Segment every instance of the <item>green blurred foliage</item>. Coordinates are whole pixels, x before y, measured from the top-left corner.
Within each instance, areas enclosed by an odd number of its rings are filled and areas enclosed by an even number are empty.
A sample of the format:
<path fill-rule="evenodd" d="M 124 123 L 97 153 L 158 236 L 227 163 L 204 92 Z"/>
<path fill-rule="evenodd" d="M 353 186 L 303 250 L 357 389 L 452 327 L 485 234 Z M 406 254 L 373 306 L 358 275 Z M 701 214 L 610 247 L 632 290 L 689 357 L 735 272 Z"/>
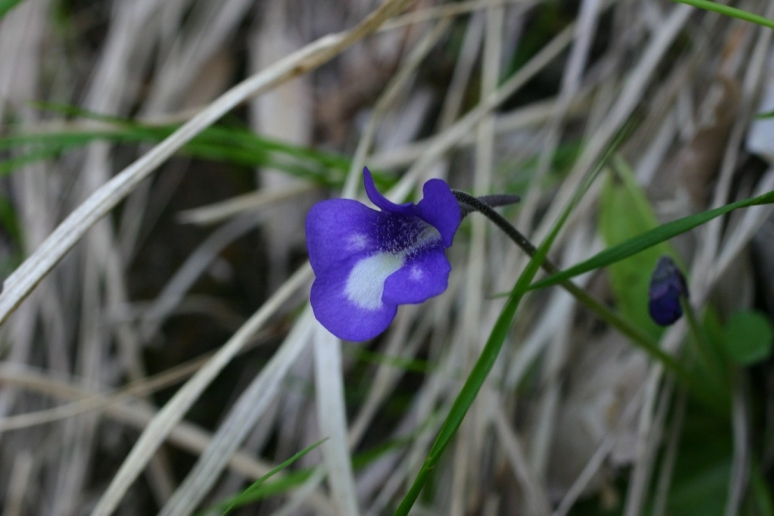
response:
<path fill-rule="evenodd" d="M 599 211 L 599 228 L 606 245 L 610 247 L 623 243 L 634 236 L 659 226 L 652 207 L 645 194 L 637 183 L 632 171 L 621 158 L 617 158 L 615 162 L 616 175 L 608 174 L 602 193 Z M 609 265 L 607 271 L 618 309 L 630 320 L 652 336 L 658 338 L 664 330 L 652 321 L 648 312 L 648 292 L 651 276 L 657 261 L 662 255 L 670 255 L 679 265 L 679 261 L 669 243 L 662 242 L 630 257 Z"/>
<path fill-rule="evenodd" d="M 770 321 L 766 316 L 758 312 L 744 310 L 735 312 L 728 321 L 723 333 L 723 339 L 724 349 L 737 364 L 744 366 L 754 365 L 766 359 L 771 355 L 774 338 L 774 330 Z"/>

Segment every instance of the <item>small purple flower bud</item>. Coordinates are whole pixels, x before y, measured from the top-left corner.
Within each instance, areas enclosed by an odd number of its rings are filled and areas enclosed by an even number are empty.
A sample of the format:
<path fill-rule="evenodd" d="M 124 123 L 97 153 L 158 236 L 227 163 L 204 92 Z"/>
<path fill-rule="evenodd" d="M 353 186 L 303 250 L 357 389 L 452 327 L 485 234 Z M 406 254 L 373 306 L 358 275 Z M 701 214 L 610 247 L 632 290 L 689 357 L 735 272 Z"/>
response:
<path fill-rule="evenodd" d="M 688 298 L 689 294 L 685 278 L 671 257 L 665 255 L 660 257 L 651 277 L 649 292 L 649 312 L 652 319 L 661 326 L 667 326 L 673 324 L 682 316 L 683 312 L 680 300 L 681 296 Z"/>

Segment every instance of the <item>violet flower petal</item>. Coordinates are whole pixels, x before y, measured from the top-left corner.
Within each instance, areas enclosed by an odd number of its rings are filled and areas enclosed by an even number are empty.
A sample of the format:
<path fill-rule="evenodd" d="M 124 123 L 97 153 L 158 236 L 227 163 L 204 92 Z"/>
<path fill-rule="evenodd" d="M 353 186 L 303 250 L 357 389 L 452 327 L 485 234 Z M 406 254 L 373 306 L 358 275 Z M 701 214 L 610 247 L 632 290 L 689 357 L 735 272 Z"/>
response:
<path fill-rule="evenodd" d="M 389 325 L 397 313 L 397 305 L 384 303 L 382 297 L 385 280 L 402 265 L 402 261 L 387 253 L 378 253 L 370 256 L 362 254 L 350 257 L 326 269 L 317 275 L 312 287 L 310 299 L 315 316 L 322 325 L 339 338 L 352 341 L 361 341 L 368 340 L 382 333 Z"/>
<path fill-rule="evenodd" d="M 442 236 L 445 247 L 450 247 L 457 229 L 461 222 L 461 212 L 459 204 L 447 184 L 439 179 L 431 179 L 424 184 L 423 191 L 423 198 L 416 206 L 416 215 L 436 228 Z"/>
<path fill-rule="evenodd" d="M 379 192 L 376 188 L 372 175 L 367 167 L 364 167 L 363 173 L 365 190 L 368 197 L 375 205 L 385 212 L 394 213 L 405 215 L 415 215 L 414 210 L 415 206 L 411 203 L 396 204 L 390 201 Z"/>
<path fill-rule="evenodd" d="M 378 246 L 373 231 L 383 217 L 381 213 L 367 207 L 358 201 L 347 199 L 333 199 L 316 203 L 308 213 L 306 221 L 307 248 L 310 262 L 315 273 L 319 274 L 332 264 L 356 254 L 377 252 Z"/>
<path fill-rule="evenodd" d="M 386 279 L 382 299 L 385 303 L 396 304 L 417 304 L 444 292 L 448 286 L 448 277 L 451 270 L 451 266 L 444 253 L 443 248 L 439 248 L 419 254 L 406 262 L 404 266 Z"/>

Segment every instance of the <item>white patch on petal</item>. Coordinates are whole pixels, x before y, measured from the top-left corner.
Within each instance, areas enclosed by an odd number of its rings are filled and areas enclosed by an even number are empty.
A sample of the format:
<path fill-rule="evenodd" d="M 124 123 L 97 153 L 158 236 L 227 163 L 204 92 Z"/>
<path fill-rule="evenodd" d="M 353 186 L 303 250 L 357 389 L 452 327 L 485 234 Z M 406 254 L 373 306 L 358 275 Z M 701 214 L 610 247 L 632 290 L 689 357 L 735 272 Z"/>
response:
<path fill-rule="evenodd" d="M 404 256 L 387 253 L 377 253 L 359 261 L 350 272 L 345 285 L 345 294 L 350 301 L 361 309 L 370 310 L 378 310 L 383 306 L 382 299 L 385 280 L 404 265 Z"/>
<path fill-rule="evenodd" d="M 403 267 L 406 257 L 428 245 L 434 244 L 441 241 L 442 237 L 438 230 L 430 224 L 426 224 L 425 228 L 417 235 L 413 243 L 407 248 L 396 250 L 398 252 L 381 252 L 364 258 L 357 262 L 348 275 L 344 291 L 347 299 L 360 309 L 371 310 L 378 310 L 383 307 L 382 298 L 385 282 L 388 277 Z M 357 233 L 348 237 L 346 241 L 346 247 L 348 251 L 358 251 L 366 249 L 369 243 L 368 235 Z M 420 267 L 413 266 L 410 271 L 410 280 L 420 282 L 426 274 Z"/>
<path fill-rule="evenodd" d="M 368 243 L 368 239 L 366 235 L 360 234 L 354 234 L 349 236 L 347 240 L 347 250 L 351 252 L 355 252 L 363 250 L 367 247 Z"/>

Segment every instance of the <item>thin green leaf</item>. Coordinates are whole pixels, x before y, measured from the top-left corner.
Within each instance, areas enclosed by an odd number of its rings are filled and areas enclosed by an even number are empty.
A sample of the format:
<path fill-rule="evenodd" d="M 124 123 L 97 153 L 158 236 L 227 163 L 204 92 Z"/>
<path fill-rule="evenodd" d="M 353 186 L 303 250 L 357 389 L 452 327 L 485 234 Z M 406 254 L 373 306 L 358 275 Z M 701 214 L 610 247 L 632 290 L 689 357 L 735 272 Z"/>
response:
<path fill-rule="evenodd" d="M 223 510 L 236 500 L 240 503 L 239 507 L 273 496 L 285 493 L 304 484 L 311 476 L 317 468 L 311 467 L 287 473 L 283 478 L 269 482 L 264 481 L 268 478 L 263 476 L 264 483 L 254 488 L 252 486 L 238 495 L 224 501 L 209 509 L 205 509 L 202 514 L 209 513 L 219 509 Z M 388 440 L 381 444 L 358 453 L 352 456 L 352 465 L 355 470 L 360 470 L 374 462 L 385 455 L 404 448 L 415 440 L 430 424 L 435 419 L 436 415 L 431 415 L 427 420 L 408 435 Z"/>
<path fill-rule="evenodd" d="M 346 156 L 322 152 L 312 149 L 289 144 L 279 141 L 266 139 L 258 136 L 249 130 L 239 127 L 229 127 L 220 125 L 209 127 L 197 136 L 192 143 L 200 142 L 212 144 L 217 143 L 228 149 L 232 149 L 240 146 L 247 150 L 251 150 L 260 152 L 273 151 L 316 162 L 327 167 L 348 171 L 351 162 Z M 140 135 L 144 138 L 159 141 L 167 137 L 179 127 L 178 125 L 148 125 L 129 119 L 98 113 L 71 105 L 38 101 L 34 101 L 30 103 L 37 108 L 70 116 L 90 119 L 110 123 L 121 128 L 114 135 L 119 136 L 128 132 Z M 378 186 L 384 186 L 387 184 L 380 184 L 376 176 Z"/>
<path fill-rule="evenodd" d="M 349 160 L 341 156 L 265 139 L 240 128 L 211 127 L 201 133 L 181 149 L 181 154 L 195 158 L 230 163 L 247 166 L 267 166 L 329 186 L 341 184 L 349 167 Z M 155 127 L 142 125 L 128 120 L 115 120 L 111 119 L 105 121 L 119 125 L 113 128 L 81 130 L 81 129 L 31 134 L 21 134 L 0 138 L 0 149 L 25 148 L 26 154 L 0 164 L 0 173 L 11 172 L 23 164 L 52 157 L 64 151 L 83 146 L 93 141 L 110 141 L 118 143 L 156 143 L 164 139 L 175 130 L 174 126 Z M 375 178 L 380 186 L 387 186 L 393 182 L 377 172 Z"/>
<path fill-rule="evenodd" d="M 99 131 L 76 131 L 12 136 L 0 140 L 0 149 L 21 147 L 34 149 L 29 152 L 0 163 L 0 174 L 6 174 L 25 164 L 54 157 L 62 152 L 84 146 L 93 141 L 109 141 L 117 143 L 157 143 L 172 131 L 167 129 L 139 130 L 133 126 L 119 129 Z M 210 142 L 205 132 L 183 147 L 180 154 L 200 159 L 232 163 L 248 166 L 268 166 L 319 182 L 329 183 L 328 168 L 313 162 L 306 162 L 302 160 L 284 161 L 275 158 L 254 139 L 252 149 L 247 149 L 234 145 L 229 145 Z"/>
<path fill-rule="evenodd" d="M 0 162 L 0 177 L 4 176 L 11 173 L 27 164 L 45 160 L 57 156 L 62 150 L 58 148 L 49 148 L 43 150 L 37 151 L 22 155 L 6 160 Z"/>
<path fill-rule="evenodd" d="M 233 509 L 239 508 L 249 504 L 258 502 L 264 499 L 283 494 L 300 487 L 307 482 L 316 470 L 316 468 L 312 467 L 288 473 L 281 478 L 273 481 L 266 482 L 257 487 L 246 496 L 244 492 L 212 507 L 203 510 L 195 515 L 202 516 L 206 514 L 212 514 L 222 510 L 235 500 L 239 498 L 239 505 L 234 506 Z"/>
<path fill-rule="evenodd" d="M 115 141 L 119 142 L 126 141 L 138 142 L 145 141 L 153 141 L 156 137 L 146 132 L 129 131 L 125 129 L 106 130 L 76 130 L 14 135 L 5 137 L 0 139 L 0 149 L 10 149 L 24 146 L 50 148 L 54 147 L 63 150 L 69 148 L 82 146 L 97 140 Z"/>
<path fill-rule="evenodd" d="M 604 250 L 587 260 L 535 283 L 530 286 L 530 290 L 548 287 L 584 273 L 601 268 L 629 257 L 688 231 L 713 219 L 726 214 L 734 210 L 759 205 L 774 203 L 774 190 L 757 197 L 743 200 L 687 217 L 665 224 L 636 236 L 616 246 Z"/>
<path fill-rule="evenodd" d="M 715 12 L 770 28 L 774 28 L 774 21 L 764 17 L 739 9 L 724 5 L 708 0 L 673 0 L 673 1 L 686 4 L 706 10 Z"/>
<path fill-rule="evenodd" d="M 497 321 L 482 352 L 455 401 L 417 477 L 396 511 L 394 516 L 407 516 L 433 469 L 456 432 L 494 364 L 510 329 L 517 308 L 548 250 L 548 246 L 553 240 L 550 236 L 530 261 L 527 267 L 520 277 Z"/>
<path fill-rule="evenodd" d="M 327 186 L 341 186 L 351 163 L 347 157 L 263 138 L 240 126 L 219 125 L 207 128 L 182 148 L 179 154 L 194 158 L 235 164 L 249 167 L 266 166 Z M 106 124 L 103 128 L 71 129 L 53 132 L 13 135 L 0 139 L 0 149 L 16 149 L 22 146 L 24 154 L 4 163 L 0 163 L 0 174 L 11 172 L 23 164 L 56 156 L 61 152 L 83 146 L 93 141 L 105 140 L 119 143 L 136 142 L 158 143 L 178 129 L 177 125 L 151 125 L 124 118 L 100 114 L 74 106 L 42 102 L 31 102 L 35 107 L 69 117 L 80 118 L 102 122 Z M 394 180 L 373 170 L 376 183 L 381 187 L 393 186 Z"/>
<path fill-rule="evenodd" d="M 254 500 L 254 495 L 265 481 L 280 471 L 288 467 L 297 460 L 322 444 L 327 438 L 319 441 L 305 448 L 274 468 L 255 482 L 241 493 L 230 500 L 223 503 L 226 507 L 222 514 L 224 515 L 234 509 L 250 503 Z"/>
<path fill-rule="evenodd" d="M 599 206 L 598 226 L 606 245 L 613 246 L 624 242 L 633 235 L 650 230 L 658 226 L 657 218 L 645 193 L 637 182 L 633 171 L 621 156 L 615 156 L 613 162 L 617 175 L 608 174 L 601 196 Z M 663 255 L 675 256 L 669 243 L 662 243 L 634 256 L 611 265 L 607 272 L 615 299 L 615 305 L 619 312 L 644 332 L 656 339 L 662 334 L 663 328 L 655 324 L 649 314 L 647 304 L 650 276 L 659 257 Z"/>
<path fill-rule="evenodd" d="M 571 213 L 609 158 L 619 141 L 618 138 L 601 160 L 597 167 L 587 176 L 543 243 L 537 249 L 519 278 L 496 322 L 494 327 L 479 357 L 455 401 L 441 428 L 437 437 L 416 478 L 394 514 L 396 516 L 407 516 L 427 481 L 430 474 L 461 424 L 466 414 L 476 397 L 493 366 L 508 334 L 519 303 L 528 290 L 530 283 L 539 269 L 556 237 Z"/>
<path fill-rule="evenodd" d="M 27 104 L 42 111 L 47 111 L 61 114 L 72 117 L 83 118 L 107 122 L 120 125 L 127 124 L 135 124 L 129 119 L 120 117 L 113 115 L 108 115 L 85 109 L 81 107 L 68 104 L 36 100 L 32 100 Z"/>

